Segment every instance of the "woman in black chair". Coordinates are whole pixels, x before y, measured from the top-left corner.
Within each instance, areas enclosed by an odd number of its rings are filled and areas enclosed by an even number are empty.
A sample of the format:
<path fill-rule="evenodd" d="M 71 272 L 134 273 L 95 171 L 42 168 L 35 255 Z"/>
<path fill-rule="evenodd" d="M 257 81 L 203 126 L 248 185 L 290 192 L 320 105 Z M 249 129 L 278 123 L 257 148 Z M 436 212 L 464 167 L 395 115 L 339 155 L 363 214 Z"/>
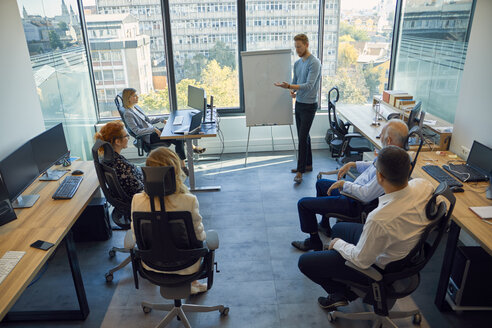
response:
<path fill-rule="evenodd" d="M 177 211 L 187 211 L 191 213 L 196 239 L 200 241 L 205 241 L 206 235 L 202 222 L 202 218 L 199 212 L 199 207 L 197 197 L 190 193 L 187 187 L 183 182 L 186 178 L 180 165 L 180 160 L 174 152 L 164 147 L 159 147 L 150 153 L 146 161 L 146 166 L 151 166 L 155 167 L 164 166 L 173 166 L 175 171 L 176 189 L 175 193 L 165 197 L 165 210 L 170 212 Z M 133 197 L 131 208 L 132 212 L 151 212 L 149 196 L 145 192 L 141 192 Z M 171 272 L 174 274 L 183 275 L 188 275 L 196 272 L 200 269 L 201 260 L 198 260 L 195 264 L 190 267 L 180 270 Z M 191 287 L 191 294 L 195 294 L 207 291 L 207 285 L 194 281 Z M 155 210 L 160 211 L 160 204 L 157 199 L 155 202 Z M 145 269 L 151 271 L 157 271 L 149 267 L 142 263 Z M 133 229 L 133 221 L 132 223 L 132 231 Z"/>
<path fill-rule="evenodd" d="M 120 154 L 122 149 L 127 148 L 129 137 L 124 125 L 121 121 L 112 121 L 103 126 L 100 131 L 93 136 L 95 140 L 99 139 L 110 143 L 115 153 L 115 157 L 113 161 L 106 164 L 115 170 L 118 179 L 122 188 L 127 194 L 129 197 L 133 197 L 133 195 L 142 191 L 144 187 L 143 180 L 143 176 L 140 170 L 133 164 L 129 162 L 125 157 Z M 101 147 L 100 152 L 104 151 Z"/>

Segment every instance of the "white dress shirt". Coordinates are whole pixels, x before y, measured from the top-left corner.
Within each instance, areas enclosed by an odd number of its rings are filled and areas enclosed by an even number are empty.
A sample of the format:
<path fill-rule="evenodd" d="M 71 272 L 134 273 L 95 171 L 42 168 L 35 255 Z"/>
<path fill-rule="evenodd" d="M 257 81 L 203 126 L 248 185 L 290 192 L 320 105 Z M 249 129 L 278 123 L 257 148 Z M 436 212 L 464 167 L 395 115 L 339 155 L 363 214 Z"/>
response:
<path fill-rule="evenodd" d="M 389 263 L 404 258 L 417 243 L 422 233 L 429 222 L 426 216 L 425 207 L 433 192 L 433 187 L 429 181 L 422 179 L 412 179 L 404 189 L 379 197 L 379 206 L 369 214 L 357 245 L 350 244 L 340 239 L 334 244 L 334 248 L 347 260 L 359 267 L 365 269 L 374 264 L 383 269 Z"/>
<path fill-rule="evenodd" d="M 364 202 L 369 202 L 375 199 L 384 194 L 384 190 L 378 183 L 376 177 L 376 169 L 373 164 L 373 162 L 357 161 L 356 164 L 356 168 L 359 173 L 361 173 L 354 182 L 350 182 L 346 181 L 343 186 L 342 191 L 352 195 Z"/>

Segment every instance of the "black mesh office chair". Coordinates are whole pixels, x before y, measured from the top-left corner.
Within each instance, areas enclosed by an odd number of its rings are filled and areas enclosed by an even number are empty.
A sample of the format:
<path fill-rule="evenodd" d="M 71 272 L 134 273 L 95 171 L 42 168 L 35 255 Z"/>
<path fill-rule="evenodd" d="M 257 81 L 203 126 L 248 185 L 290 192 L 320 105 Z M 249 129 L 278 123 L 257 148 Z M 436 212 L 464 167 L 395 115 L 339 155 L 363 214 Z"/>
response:
<path fill-rule="evenodd" d="M 418 126 L 415 126 L 411 128 L 405 141 L 404 148 L 407 151 L 411 150 L 410 149 L 409 141 L 414 137 L 418 138 L 419 142 L 417 150 L 412 160 L 411 161 L 411 169 L 409 173 L 409 177 L 410 177 L 414 169 L 419 154 L 422 148 L 424 142 L 424 138 L 422 133 L 422 129 Z"/>
<path fill-rule="evenodd" d="M 366 275 L 371 283 L 363 283 L 339 280 L 346 285 L 366 303 L 373 307 L 374 312 L 346 313 L 335 311 L 330 313 L 330 321 L 334 321 L 339 318 L 354 320 L 374 320 L 374 327 L 397 327 L 391 319 L 413 317 L 413 322 L 418 325 L 421 321 L 421 315 L 418 309 L 406 311 L 390 311 L 398 299 L 408 296 L 416 290 L 420 281 L 420 272 L 431 258 L 437 248 L 446 228 L 454 207 L 456 199 L 446 184 L 441 184 L 436 189 L 426 208 L 427 217 L 430 221 L 417 244 L 404 259 L 388 264 L 384 270 L 377 269 L 373 267 L 364 270 L 359 268 L 348 261 L 344 263 L 351 268 Z M 440 196 L 446 198 L 449 203 L 449 210 L 444 201 L 436 199 Z"/>
<path fill-rule="evenodd" d="M 212 288 L 214 272 L 214 251 L 219 245 L 217 233 L 213 231 L 207 231 L 206 248 L 196 237 L 190 212 L 166 212 L 164 196 L 172 194 L 176 191 L 174 167 L 144 167 L 145 192 L 149 195 L 150 200 L 151 212 L 133 212 L 133 224 L 137 247 L 132 249 L 131 253 L 135 283 L 135 287 L 139 289 L 138 275 L 154 284 L 160 286 L 160 293 L 165 299 L 174 299 L 174 304 L 154 304 L 142 302 L 143 312 L 148 313 L 153 309 L 170 311 L 156 327 L 164 327 L 168 324 L 177 316 L 182 322 L 185 327 L 191 327 L 184 312 L 204 312 L 219 311 L 223 316 L 228 314 L 229 308 L 222 305 L 212 306 L 206 306 L 187 304 L 182 304 L 182 300 L 190 296 L 192 281 L 207 278 L 207 289 Z M 155 270 L 170 272 L 190 267 L 201 259 L 201 264 L 197 272 L 189 275 L 156 272 L 148 269 L 149 267 Z M 156 211 L 154 201 L 157 196 L 160 203 L 160 211 Z"/>
<path fill-rule="evenodd" d="M 345 123 L 337 116 L 336 103 L 339 99 L 339 89 L 335 86 L 328 91 L 328 115 L 330 128 L 332 132 L 332 136 L 329 142 L 332 158 L 341 158 L 345 157 L 342 162 L 350 161 L 347 157 L 352 157 L 350 160 L 362 160 L 362 153 L 372 151 L 373 147 L 369 141 L 360 134 L 355 132 L 349 132 L 350 123 Z M 336 98 L 332 100 L 332 92 L 336 94 Z"/>
<path fill-rule="evenodd" d="M 99 183 L 104 195 L 109 203 L 114 207 L 111 215 L 113 222 L 123 230 L 127 230 L 130 228 L 131 216 L 131 202 L 132 198 L 124 191 L 120 184 L 114 169 L 108 165 L 114 161 L 114 151 L 111 145 L 107 142 L 101 140 L 97 140 L 92 148 L 92 154 L 95 168 Z M 113 273 L 124 267 L 131 262 L 129 255 L 122 263 L 108 271 L 105 276 L 107 282 L 113 281 Z M 117 252 L 129 253 L 130 249 L 127 244 L 126 247 L 121 248 L 113 246 L 109 252 L 110 257 L 114 257 Z M 103 158 L 99 156 L 98 151 L 102 147 L 104 150 Z M 129 239 L 125 236 L 125 240 Z"/>
<path fill-rule="evenodd" d="M 151 143 L 153 144 L 147 143 L 144 139 L 144 135 L 137 136 L 129 127 L 123 115 L 125 110 L 123 106 L 123 100 L 121 94 L 119 94 L 115 97 L 114 101 L 121 118 L 128 132 L 134 139 L 133 145 L 137 148 L 139 157 L 145 155 L 143 154 L 148 154 L 152 150 L 161 146 L 168 147 L 170 146 L 170 143 L 166 141 L 162 141 L 157 143 Z"/>

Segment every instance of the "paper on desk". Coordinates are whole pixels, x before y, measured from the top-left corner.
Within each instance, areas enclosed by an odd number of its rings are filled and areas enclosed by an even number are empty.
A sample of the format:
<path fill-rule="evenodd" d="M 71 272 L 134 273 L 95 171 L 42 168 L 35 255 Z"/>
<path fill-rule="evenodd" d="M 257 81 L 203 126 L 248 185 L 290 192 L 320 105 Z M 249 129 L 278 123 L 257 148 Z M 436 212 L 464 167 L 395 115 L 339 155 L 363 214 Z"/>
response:
<path fill-rule="evenodd" d="M 437 121 L 435 120 L 430 120 L 424 119 L 424 124 L 429 125 L 435 125 Z"/>
<path fill-rule="evenodd" d="M 449 127 L 439 127 L 433 128 L 437 131 L 441 133 L 446 133 L 444 132 L 452 133 L 453 131 L 453 127 L 451 126 Z"/>
<path fill-rule="evenodd" d="M 470 211 L 471 210 L 481 218 L 484 219 L 492 219 L 492 206 L 481 206 L 477 207 L 470 207 Z"/>

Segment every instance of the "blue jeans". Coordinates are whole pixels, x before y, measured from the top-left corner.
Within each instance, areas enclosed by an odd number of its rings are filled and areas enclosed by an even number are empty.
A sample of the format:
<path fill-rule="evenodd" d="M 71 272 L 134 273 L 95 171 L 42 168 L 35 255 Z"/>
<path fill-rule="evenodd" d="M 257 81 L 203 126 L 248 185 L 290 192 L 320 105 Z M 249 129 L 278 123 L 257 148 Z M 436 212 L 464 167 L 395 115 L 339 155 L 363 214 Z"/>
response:
<path fill-rule="evenodd" d="M 319 251 L 305 253 L 299 258 L 298 265 L 301 272 L 314 282 L 321 285 L 326 292 L 330 294 L 334 293 L 344 297 L 351 301 L 359 297 L 354 293 L 344 284 L 334 280 L 346 280 L 361 283 L 369 282 L 370 280 L 362 274 L 350 268 L 345 265 L 345 259 L 335 250 Z M 363 224 L 348 222 L 341 222 L 334 225 L 332 232 L 332 238 L 339 238 L 351 244 L 357 244 L 363 229 Z"/>
<path fill-rule="evenodd" d="M 313 122 L 316 112 L 318 106 L 317 103 L 310 104 L 300 103 L 296 101 L 295 106 L 295 113 L 296 125 L 298 137 L 298 156 L 297 171 L 303 173 L 306 171 L 306 166 L 312 166 L 312 153 L 309 132 Z"/>
<path fill-rule="evenodd" d="M 317 197 L 307 197 L 303 198 L 298 201 L 298 208 L 301 230 L 307 233 L 313 233 L 318 231 L 318 223 L 316 214 L 338 213 L 343 215 L 352 216 L 356 216 L 360 210 L 360 205 L 354 200 L 340 194 L 338 189 L 333 190 L 331 196 L 327 196 L 327 191 L 334 182 L 333 180 L 321 179 L 316 182 Z"/>

